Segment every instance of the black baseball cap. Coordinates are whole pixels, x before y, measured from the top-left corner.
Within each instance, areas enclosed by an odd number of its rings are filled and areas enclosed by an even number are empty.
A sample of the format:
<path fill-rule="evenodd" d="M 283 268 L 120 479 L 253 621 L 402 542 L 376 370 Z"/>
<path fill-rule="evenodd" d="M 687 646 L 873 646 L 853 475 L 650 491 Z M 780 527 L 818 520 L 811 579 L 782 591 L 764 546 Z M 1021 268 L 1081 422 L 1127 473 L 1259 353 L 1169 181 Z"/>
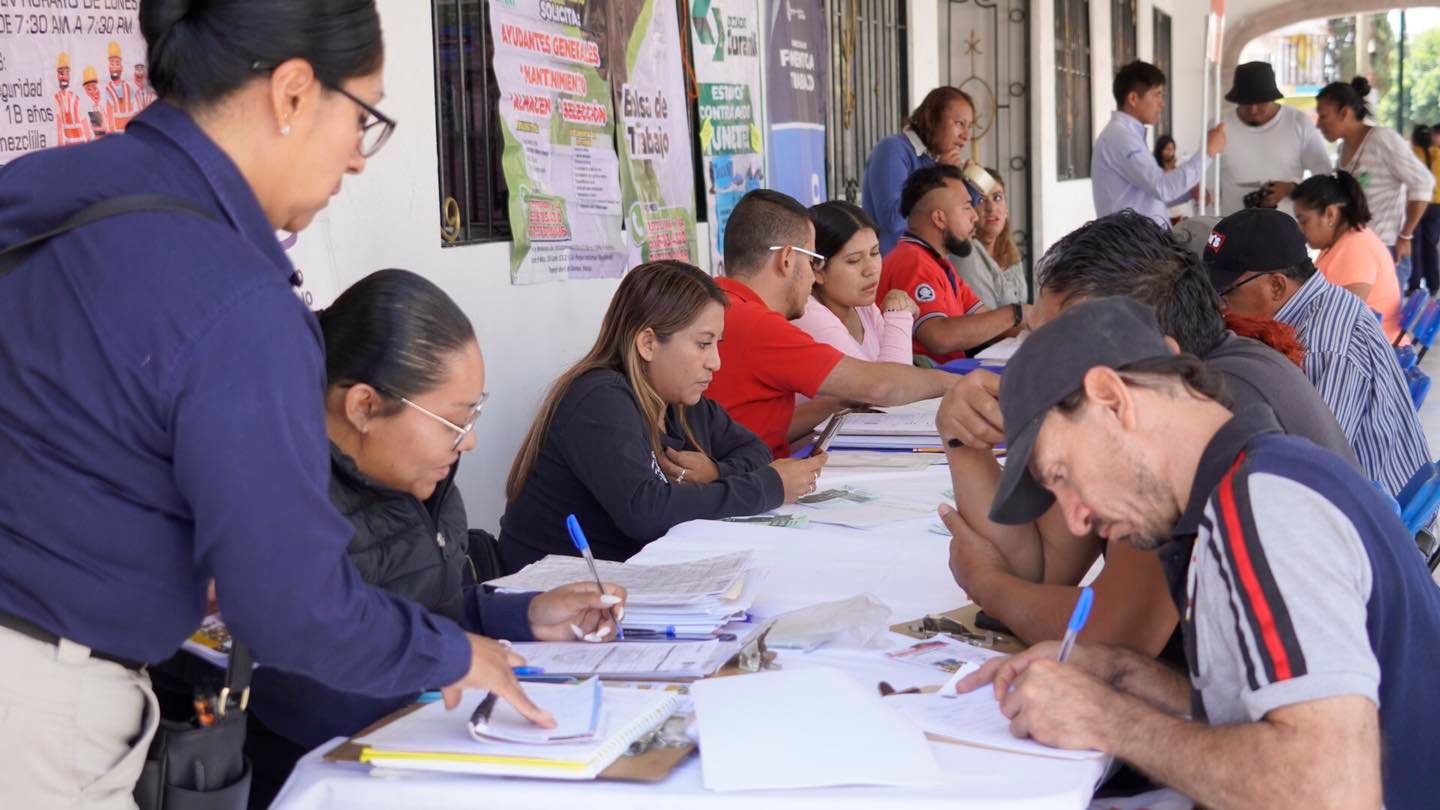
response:
<path fill-rule="evenodd" d="M 1246 274 L 1252 272 L 1275 272 L 1302 265 L 1310 261 L 1305 237 L 1295 220 L 1287 214 L 1271 208 L 1250 208 L 1241 210 L 1217 222 L 1206 241 L 1202 256 L 1212 284 L 1217 291 L 1224 291 Z"/>
<path fill-rule="evenodd" d="M 1007 452 L 1004 469 L 988 516 L 1000 524 L 1023 524 L 1038 518 L 1054 504 L 1054 496 L 1030 475 L 1029 468 L 1036 438 L 1046 415 L 1058 404 L 1082 387 L 1085 373 L 1098 365 L 1119 369 L 1146 359 L 1173 356 L 1152 309 L 1125 296 L 1090 300 L 1073 306 L 1027 337 L 1007 364 L 1001 380 L 1000 404 L 1006 431 Z"/>

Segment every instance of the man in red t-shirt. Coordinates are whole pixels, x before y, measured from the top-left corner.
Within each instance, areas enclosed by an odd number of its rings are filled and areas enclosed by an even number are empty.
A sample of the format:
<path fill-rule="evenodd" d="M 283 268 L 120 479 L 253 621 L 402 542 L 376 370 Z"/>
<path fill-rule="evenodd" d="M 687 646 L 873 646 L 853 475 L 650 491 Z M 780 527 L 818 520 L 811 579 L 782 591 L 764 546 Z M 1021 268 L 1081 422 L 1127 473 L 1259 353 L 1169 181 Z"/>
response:
<path fill-rule="evenodd" d="M 777 458 L 789 456 L 789 447 L 835 411 L 850 404 L 896 405 L 943 395 L 956 379 L 954 375 L 895 363 L 868 362 L 844 356 L 838 349 L 819 343 L 789 321 L 801 316 L 813 285 L 814 267 L 825 259 L 815 252 L 814 230 L 807 209 L 781 192 L 762 189 L 747 193 L 729 215 L 723 241 L 726 277 L 717 280 L 729 297 L 724 334 L 719 346 L 721 365 L 706 393 L 735 419 L 760 436 Z M 796 394 L 812 398 L 797 414 Z"/>
<path fill-rule="evenodd" d="M 1017 304 L 989 311 L 946 259 L 946 254 L 969 256 L 976 215 L 962 174 L 954 166 L 938 165 L 920 168 L 908 177 L 901 192 L 900 211 L 907 219 L 907 230 L 883 261 L 882 279 L 876 295 L 880 301 L 892 289 L 902 289 L 917 303 L 920 313 L 914 322 L 914 352 L 939 364 L 965 357 L 965 351 L 1008 334 L 1025 322 L 1028 306 Z"/>

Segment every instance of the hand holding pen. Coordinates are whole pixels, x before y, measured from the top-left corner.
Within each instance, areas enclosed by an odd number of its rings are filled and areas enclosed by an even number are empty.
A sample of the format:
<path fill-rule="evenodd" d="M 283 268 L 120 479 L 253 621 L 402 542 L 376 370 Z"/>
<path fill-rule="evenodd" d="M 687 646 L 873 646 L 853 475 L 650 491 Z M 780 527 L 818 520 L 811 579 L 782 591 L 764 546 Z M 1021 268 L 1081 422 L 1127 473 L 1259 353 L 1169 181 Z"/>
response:
<path fill-rule="evenodd" d="M 589 566 L 599 598 L 603 602 L 609 597 L 614 599 L 614 594 L 606 589 L 600 578 L 588 541 L 575 515 L 571 514 L 566 519 L 566 527 L 572 541 Z M 615 605 L 611 625 L 618 639 L 624 639 L 624 632 L 621 623 L 624 612 L 620 600 L 610 603 Z M 585 629 L 581 627 L 571 627 L 581 639 L 589 641 L 601 641 L 609 634 L 602 625 L 600 629 L 582 635 L 577 631 Z M 623 588 L 617 591 L 623 597 Z M 610 588 L 619 588 L 612 585 Z"/>

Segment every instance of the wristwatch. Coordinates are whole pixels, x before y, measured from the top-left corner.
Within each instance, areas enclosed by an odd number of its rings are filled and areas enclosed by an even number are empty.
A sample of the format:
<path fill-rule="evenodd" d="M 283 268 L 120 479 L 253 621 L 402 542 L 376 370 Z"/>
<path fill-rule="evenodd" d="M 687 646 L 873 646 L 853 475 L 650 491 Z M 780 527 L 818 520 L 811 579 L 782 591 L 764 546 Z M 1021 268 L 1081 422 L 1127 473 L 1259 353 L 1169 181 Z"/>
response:
<path fill-rule="evenodd" d="M 1009 305 L 1012 309 L 1014 318 L 1012 326 L 1020 326 L 1023 322 L 1023 308 L 1019 303 Z"/>

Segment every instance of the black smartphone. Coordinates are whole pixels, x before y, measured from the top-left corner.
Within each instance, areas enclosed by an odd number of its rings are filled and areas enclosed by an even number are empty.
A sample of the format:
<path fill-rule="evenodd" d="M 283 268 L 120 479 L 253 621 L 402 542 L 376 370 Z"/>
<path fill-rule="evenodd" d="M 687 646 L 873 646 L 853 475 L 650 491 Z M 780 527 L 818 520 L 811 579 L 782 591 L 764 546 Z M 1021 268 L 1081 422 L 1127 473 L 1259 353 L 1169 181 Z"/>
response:
<path fill-rule="evenodd" d="M 850 412 L 847 408 L 834 414 L 827 423 L 805 457 L 810 457 L 818 453 L 825 453 Z"/>

